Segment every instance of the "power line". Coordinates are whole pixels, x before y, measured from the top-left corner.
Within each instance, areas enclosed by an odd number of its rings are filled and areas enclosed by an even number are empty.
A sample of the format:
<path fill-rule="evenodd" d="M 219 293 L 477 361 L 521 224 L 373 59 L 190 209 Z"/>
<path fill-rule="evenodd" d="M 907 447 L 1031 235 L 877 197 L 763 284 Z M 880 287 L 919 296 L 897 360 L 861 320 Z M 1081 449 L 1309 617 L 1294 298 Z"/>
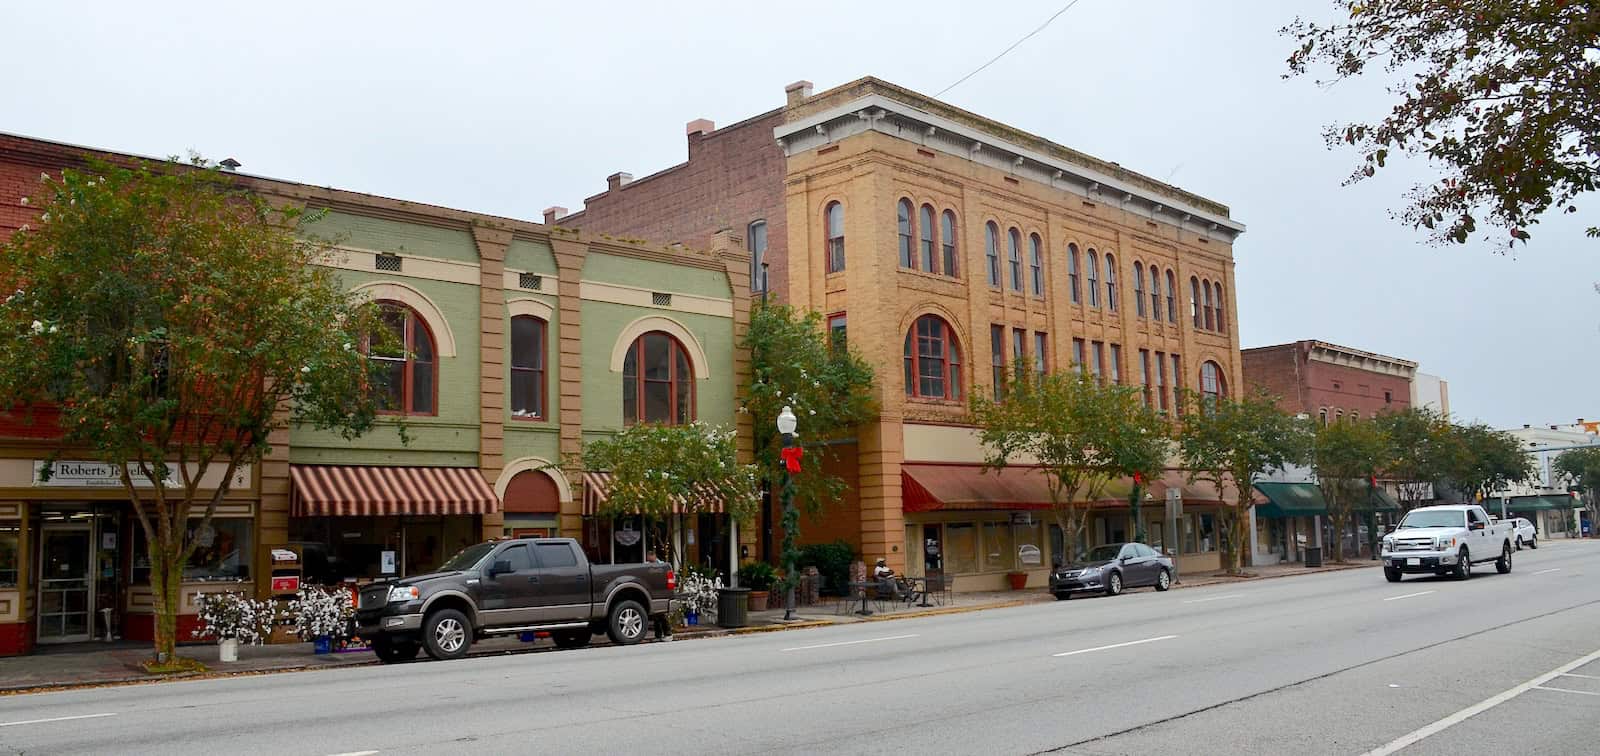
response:
<path fill-rule="evenodd" d="M 960 79 L 936 93 L 933 97 L 937 98 L 984 70 L 1032 37 L 1042 31 L 1060 16 L 1077 4 L 1081 0 L 1071 0 L 1059 10 L 1051 16 L 1042 24 L 1006 48 L 997 55 Z"/>

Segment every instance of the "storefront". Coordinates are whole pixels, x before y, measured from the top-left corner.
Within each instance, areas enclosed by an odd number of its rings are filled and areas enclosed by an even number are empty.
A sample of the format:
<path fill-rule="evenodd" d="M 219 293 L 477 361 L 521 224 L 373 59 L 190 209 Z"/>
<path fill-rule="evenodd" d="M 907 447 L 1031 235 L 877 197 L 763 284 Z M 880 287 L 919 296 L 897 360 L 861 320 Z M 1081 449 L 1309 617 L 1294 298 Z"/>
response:
<path fill-rule="evenodd" d="M 1555 493 L 1507 497 L 1501 501 L 1489 500 L 1482 502 L 1491 513 L 1498 516 L 1503 512 L 1506 517 L 1523 517 L 1535 524 L 1538 539 L 1578 537 L 1578 526 L 1582 505 L 1582 500 L 1569 493 Z"/>
<path fill-rule="evenodd" d="M 1256 484 L 1256 563 L 1303 562 L 1307 548 L 1321 548 L 1323 560 L 1333 559 L 1335 538 L 1341 541 L 1346 558 L 1367 558 L 1372 556 L 1372 547 L 1401 511 L 1398 503 L 1383 487 L 1369 488 L 1367 497 L 1353 506 L 1344 531 L 1337 534 L 1319 485 L 1312 483 L 1261 482 Z"/>
<path fill-rule="evenodd" d="M 702 506 L 690 507 L 678 506 L 675 513 L 665 518 L 601 515 L 612 481 L 611 474 L 604 472 L 586 472 L 583 476 L 583 532 L 581 544 L 590 560 L 597 563 L 621 563 L 642 562 L 650 551 L 678 566 L 691 565 L 715 570 L 726 576 L 731 573 L 736 559 L 741 561 L 750 556 L 743 546 L 736 551 L 730 544 L 738 543 L 738 523 L 730 523 L 719 501 L 709 500 Z"/>

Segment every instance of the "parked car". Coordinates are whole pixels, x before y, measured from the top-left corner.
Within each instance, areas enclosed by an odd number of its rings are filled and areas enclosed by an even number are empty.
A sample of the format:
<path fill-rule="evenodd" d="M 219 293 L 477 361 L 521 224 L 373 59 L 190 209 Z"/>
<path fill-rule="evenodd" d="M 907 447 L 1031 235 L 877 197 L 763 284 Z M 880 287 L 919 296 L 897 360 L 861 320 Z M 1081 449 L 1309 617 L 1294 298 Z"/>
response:
<path fill-rule="evenodd" d="M 528 632 L 549 632 L 556 645 L 566 648 L 585 646 L 593 635 L 604 632 L 616 644 L 638 643 L 656 620 L 667 614 L 677 578 L 667 563 L 591 565 L 576 540 L 560 538 L 519 538 L 490 541 L 465 548 L 441 566 L 437 572 L 369 585 L 360 590 L 356 618 L 357 630 L 384 663 L 414 659 L 421 649 L 437 660 L 464 657 L 472 642 L 483 637 Z"/>
<path fill-rule="evenodd" d="M 1512 529 L 1509 523 L 1493 522 L 1483 507 L 1476 505 L 1454 505 L 1417 508 L 1407 513 L 1394 532 L 1383 537 L 1381 554 L 1386 580 L 1399 583 L 1405 573 L 1453 574 L 1460 579 L 1470 579 L 1472 564 L 1494 562 L 1499 574 L 1509 573 L 1512 568 Z"/>
<path fill-rule="evenodd" d="M 1513 517 L 1506 520 L 1513 528 L 1514 542 L 1517 549 L 1522 549 L 1525 545 L 1529 548 L 1537 549 L 1537 530 L 1535 525 L 1526 518 L 1518 517 Z"/>
<path fill-rule="evenodd" d="M 1158 592 L 1169 590 L 1172 581 L 1173 565 L 1171 558 L 1142 543 L 1116 543 L 1094 547 L 1082 560 L 1057 567 L 1050 574 L 1050 590 L 1058 600 L 1067 600 L 1073 592 L 1103 592 L 1107 595 L 1117 595 L 1129 587 L 1154 586 Z"/>

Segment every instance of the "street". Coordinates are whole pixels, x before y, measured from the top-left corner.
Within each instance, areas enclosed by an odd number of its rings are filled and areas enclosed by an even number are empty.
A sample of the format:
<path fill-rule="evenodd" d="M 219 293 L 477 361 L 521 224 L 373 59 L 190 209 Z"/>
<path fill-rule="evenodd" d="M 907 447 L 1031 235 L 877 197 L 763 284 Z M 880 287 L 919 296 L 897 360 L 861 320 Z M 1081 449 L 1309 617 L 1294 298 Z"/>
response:
<path fill-rule="evenodd" d="M 1469 582 L 1415 576 L 1390 585 L 1376 568 L 1157 593 L 1144 588 L 1116 598 L 1095 597 L 979 612 L 724 638 L 299 673 L 0 697 L 0 750 L 9 753 L 543 753 L 966 753 L 1003 754 L 1254 753 L 1359 754 L 1375 749 L 1410 754 L 1477 752 L 1572 754 L 1595 751 L 1593 723 L 1600 710 L 1600 582 L 1600 542 L 1558 541 L 1516 553 L 1510 576 L 1480 564 Z"/>

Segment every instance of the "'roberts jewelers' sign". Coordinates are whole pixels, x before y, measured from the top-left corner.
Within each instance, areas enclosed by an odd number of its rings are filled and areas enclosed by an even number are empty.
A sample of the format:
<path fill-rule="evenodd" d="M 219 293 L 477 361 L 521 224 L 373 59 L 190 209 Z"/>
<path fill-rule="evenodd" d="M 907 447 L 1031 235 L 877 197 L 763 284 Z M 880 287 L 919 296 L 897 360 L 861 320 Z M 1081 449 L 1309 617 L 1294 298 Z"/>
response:
<path fill-rule="evenodd" d="M 52 465 L 48 481 L 44 473 L 47 462 L 41 460 L 34 461 L 32 485 L 37 487 L 120 488 L 122 484 L 118 470 L 115 466 L 101 462 L 67 460 L 57 461 Z M 243 465 L 236 471 L 230 489 L 241 490 L 250 487 L 250 465 Z M 134 486 L 145 488 L 154 487 L 152 481 L 142 473 L 133 471 L 130 477 Z M 175 467 L 169 466 L 165 485 L 169 488 L 180 488 L 182 483 Z M 205 477 L 209 479 L 220 479 L 224 466 L 214 465 Z M 214 488 L 203 480 L 202 488 Z"/>

